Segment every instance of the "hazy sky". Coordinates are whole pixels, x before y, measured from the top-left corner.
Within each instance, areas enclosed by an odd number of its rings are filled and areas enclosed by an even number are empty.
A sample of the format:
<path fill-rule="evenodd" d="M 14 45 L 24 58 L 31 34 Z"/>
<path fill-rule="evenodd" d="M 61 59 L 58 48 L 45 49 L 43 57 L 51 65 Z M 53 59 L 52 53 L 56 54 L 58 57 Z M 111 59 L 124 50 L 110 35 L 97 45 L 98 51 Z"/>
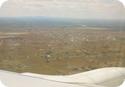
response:
<path fill-rule="evenodd" d="M 117 0 L 8 0 L 2 7 L 0 10 L 0 16 L 46 16 L 59 17 L 76 18 L 83 18 L 90 19 L 88 18 L 101 19 L 125 19 L 125 10 L 123 4 L 122 4 Z"/>

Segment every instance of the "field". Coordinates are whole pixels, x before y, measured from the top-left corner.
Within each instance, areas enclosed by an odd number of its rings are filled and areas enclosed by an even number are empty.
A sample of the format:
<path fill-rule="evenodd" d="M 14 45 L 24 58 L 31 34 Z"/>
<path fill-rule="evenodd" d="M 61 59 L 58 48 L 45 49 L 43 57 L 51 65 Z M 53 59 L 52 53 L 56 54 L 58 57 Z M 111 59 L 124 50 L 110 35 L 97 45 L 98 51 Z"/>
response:
<path fill-rule="evenodd" d="M 72 29 L 67 29 L 63 28 L 61 29 L 46 29 L 36 30 L 21 32 L 0 32 L 0 69 L 13 71 L 20 72 L 29 72 L 47 74 L 70 74 L 77 73 L 94 69 L 104 67 L 114 67 L 116 66 L 125 67 L 125 31 L 117 31 L 108 29 L 88 28 L 80 29 L 82 28 Z"/>

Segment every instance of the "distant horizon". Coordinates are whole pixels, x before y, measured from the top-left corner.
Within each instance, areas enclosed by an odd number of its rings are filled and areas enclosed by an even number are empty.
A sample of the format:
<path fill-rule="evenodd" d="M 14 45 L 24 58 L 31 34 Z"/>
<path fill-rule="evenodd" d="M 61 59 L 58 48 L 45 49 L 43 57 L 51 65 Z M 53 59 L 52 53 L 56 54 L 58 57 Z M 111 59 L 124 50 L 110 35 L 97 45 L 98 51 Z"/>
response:
<path fill-rule="evenodd" d="M 64 19 L 69 20 L 101 20 L 114 21 L 125 21 L 124 19 L 120 20 L 122 19 L 103 19 L 99 18 L 101 19 L 97 18 L 90 18 L 92 19 L 86 18 L 74 18 L 64 17 L 60 17 L 46 16 L 0 16 L 0 18 L 38 18 L 42 19 L 40 18 L 47 19 L 45 18 L 50 19 L 48 18 L 53 19 L 61 19 L 66 20 Z"/>
<path fill-rule="evenodd" d="M 125 27 L 125 20 L 112 20 L 96 19 L 74 19 L 68 18 L 70 19 L 64 18 L 51 17 L 43 16 L 27 16 L 27 17 L 22 16 L 20 17 L 0 17 L 0 23 L 1 29 L 6 29 L 8 30 L 9 28 L 13 29 L 17 29 L 17 30 L 21 28 L 22 30 L 22 28 L 25 29 L 31 29 L 29 28 L 33 29 L 32 28 L 37 30 L 38 27 L 38 29 L 42 28 L 41 29 L 45 27 L 55 28 L 60 27 L 66 27 L 70 28 L 75 27 L 93 27 L 98 28 L 96 27 L 103 28 L 108 28 L 120 30 L 118 29 L 124 29 Z"/>

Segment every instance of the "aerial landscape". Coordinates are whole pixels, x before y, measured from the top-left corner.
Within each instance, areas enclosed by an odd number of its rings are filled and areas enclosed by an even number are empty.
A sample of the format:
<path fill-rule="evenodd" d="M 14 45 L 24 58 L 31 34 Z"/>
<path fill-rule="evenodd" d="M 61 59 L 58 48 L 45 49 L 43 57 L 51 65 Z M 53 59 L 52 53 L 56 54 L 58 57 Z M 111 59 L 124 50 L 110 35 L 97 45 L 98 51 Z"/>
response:
<path fill-rule="evenodd" d="M 0 87 L 125 87 L 125 0 L 0 0 Z"/>
<path fill-rule="evenodd" d="M 9 19 L 9 17 L 7 21 L 7 19 L 1 19 L 3 22 L 0 22 L 1 27 L 0 38 L 0 68 L 4 70 L 14 71 L 19 72 L 29 72 L 45 74 L 65 74 L 71 74 L 96 69 L 96 68 L 111 67 L 115 66 L 120 67 L 124 67 L 125 65 L 125 44 L 125 39 L 124 20 L 122 25 L 116 24 L 111 22 L 113 26 L 109 26 L 110 22 L 105 25 L 105 27 L 100 25 L 100 22 L 96 21 L 96 22 L 97 23 L 93 22 L 91 24 L 96 26 L 90 26 L 90 25 L 83 22 L 83 24 L 79 25 L 78 24 L 74 22 L 70 23 L 70 21 L 57 20 L 45 21 L 45 17 L 43 20 L 41 17 L 41 21 L 33 19 L 34 22 L 30 21 L 25 18 L 24 17 L 23 23 L 25 24 L 22 24 L 22 18 L 16 19 L 13 18 Z M 7 25 L 9 26 L 4 26 L 4 21 Z M 44 27 L 40 27 L 43 26 L 42 23 L 43 21 L 44 23 Z M 47 27 L 45 24 L 48 24 Z M 119 28 L 120 29 L 115 29 L 115 28 Z M 15 21 L 17 22 L 13 22 L 13 20 Z M 58 26 L 54 26 L 58 24 Z"/>
<path fill-rule="evenodd" d="M 117 0 L 94 0 L 94 3 L 88 0 L 83 1 L 81 0 L 76 1 L 72 0 L 67 1 L 63 0 L 59 1 L 55 0 L 49 1 L 51 0 L 34 1 L 36 0 L 18 0 L 20 1 L 12 0 L 7 1 L 1 6 L 0 11 L 0 69 L 5 70 L 19 72 L 29 72 L 43 74 L 50 74 L 59 75 L 72 74 L 104 67 L 124 67 L 125 65 L 125 35 L 125 13 L 124 6 Z"/>

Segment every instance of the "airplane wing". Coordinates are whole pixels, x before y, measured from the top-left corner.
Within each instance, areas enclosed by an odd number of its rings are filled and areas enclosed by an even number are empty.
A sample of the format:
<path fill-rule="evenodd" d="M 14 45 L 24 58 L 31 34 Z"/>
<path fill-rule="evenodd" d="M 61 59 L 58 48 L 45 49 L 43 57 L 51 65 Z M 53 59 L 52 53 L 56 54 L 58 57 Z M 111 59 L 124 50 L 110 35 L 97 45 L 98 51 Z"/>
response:
<path fill-rule="evenodd" d="M 124 83 L 122 84 L 122 83 L 125 78 L 125 68 L 117 68 L 114 67 L 110 68 L 106 68 L 98 69 L 82 73 L 72 75 L 60 76 L 43 75 L 28 73 L 21 73 L 23 74 L 11 72 L 0 70 L 0 87 L 124 87 L 125 84 Z M 120 85 L 121 83 L 122 85 Z"/>
<path fill-rule="evenodd" d="M 103 86 L 114 87 L 116 87 L 120 85 L 124 81 L 125 77 L 125 68 L 116 67 L 113 67 L 109 68 L 103 68 L 90 71 L 77 74 L 72 75 L 60 76 L 44 75 L 35 74 L 31 73 L 22 73 L 23 75 L 42 78 L 49 80 L 61 82 L 71 83 L 73 84 L 77 84 L 81 85 L 86 83 L 89 84 L 95 84 Z"/>
<path fill-rule="evenodd" d="M 35 77 L 27 76 L 17 73 L 16 73 L 5 71 L 0 70 L 0 87 L 104 87 L 102 86 L 101 86 L 93 84 L 85 84 L 81 86 L 76 84 L 74 84 L 63 82 L 54 81 L 41 78 Z"/>

